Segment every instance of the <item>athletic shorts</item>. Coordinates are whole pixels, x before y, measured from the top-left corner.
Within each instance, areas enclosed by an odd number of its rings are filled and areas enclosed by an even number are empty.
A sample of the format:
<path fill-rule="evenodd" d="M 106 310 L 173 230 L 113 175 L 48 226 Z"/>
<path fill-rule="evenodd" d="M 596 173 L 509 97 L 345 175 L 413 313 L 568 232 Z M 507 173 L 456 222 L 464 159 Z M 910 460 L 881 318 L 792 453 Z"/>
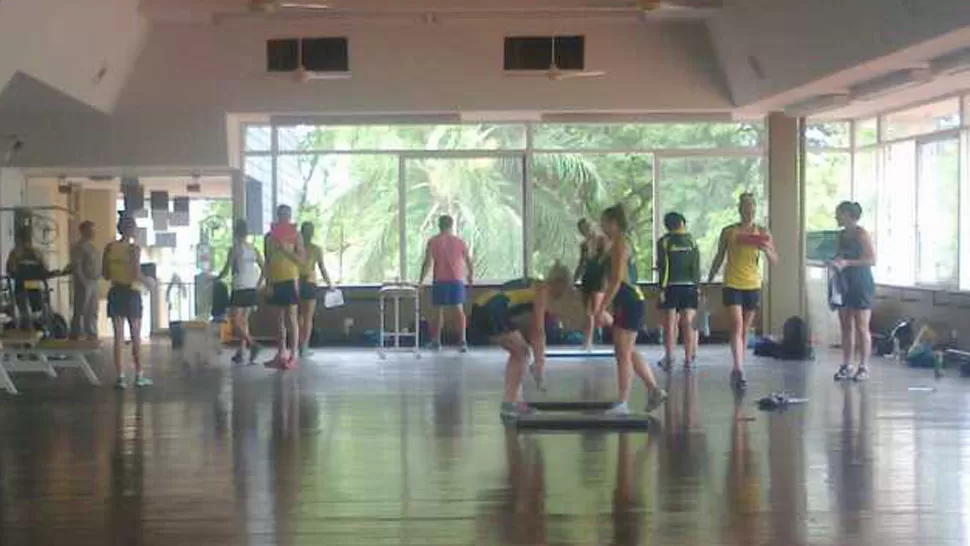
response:
<path fill-rule="evenodd" d="M 31 312 L 40 312 L 44 306 L 44 293 L 42 290 L 28 289 L 23 289 L 18 291 L 17 295 L 17 299 L 27 305 Z"/>
<path fill-rule="evenodd" d="M 109 318 L 121 318 L 131 320 L 142 318 L 142 297 L 140 291 L 125 285 L 113 285 L 109 290 L 107 298 L 107 314 Z"/>
<path fill-rule="evenodd" d="M 259 295 L 257 289 L 233 289 L 230 299 L 230 307 L 248 309 L 258 307 L 259 303 Z"/>
<path fill-rule="evenodd" d="M 270 300 L 271 305 L 279 307 L 287 307 L 297 305 L 299 301 L 298 286 L 298 281 L 293 280 L 274 283 L 272 286 L 272 292 Z"/>
<path fill-rule="evenodd" d="M 735 306 L 739 306 L 745 311 L 755 311 L 759 309 L 761 298 L 761 289 L 749 290 L 742 290 L 724 287 L 722 294 L 722 302 L 725 307 Z"/>
<path fill-rule="evenodd" d="M 658 302 L 658 308 L 662 310 L 674 310 L 678 311 L 691 310 L 697 310 L 699 302 L 699 288 L 695 285 L 672 285 L 665 288 L 661 298 Z"/>
<path fill-rule="evenodd" d="M 638 332 L 643 327 L 645 311 L 644 306 L 644 301 L 634 288 L 626 284 L 621 285 L 613 301 L 614 325 L 624 330 Z"/>
<path fill-rule="evenodd" d="M 314 301 L 317 299 L 318 291 L 318 286 L 314 283 L 307 280 L 300 280 L 299 287 L 299 296 L 301 301 Z"/>
<path fill-rule="evenodd" d="M 463 281 L 435 281 L 432 285 L 432 304 L 435 306 L 456 306 L 464 304 L 466 300 L 466 288 Z"/>
<path fill-rule="evenodd" d="M 507 302 L 500 299 L 495 299 L 483 305 L 473 305 L 469 320 L 469 325 L 471 330 L 489 338 L 496 337 L 516 330 L 517 329 L 510 317 Z"/>

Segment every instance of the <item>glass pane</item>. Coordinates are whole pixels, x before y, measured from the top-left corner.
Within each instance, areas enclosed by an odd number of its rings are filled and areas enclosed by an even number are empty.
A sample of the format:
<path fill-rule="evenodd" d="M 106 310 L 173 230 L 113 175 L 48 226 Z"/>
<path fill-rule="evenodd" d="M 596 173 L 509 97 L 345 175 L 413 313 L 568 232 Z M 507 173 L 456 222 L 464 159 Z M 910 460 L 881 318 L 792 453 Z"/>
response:
<path fill-rule="evenodd" d="M 957 282 L 959 191 L 959 141 L 954 139 L 925 144 L 919 147 L 919 175 L 917 191 L 918 207 L 918 283 L 946 286 L 956 288 Z"/>
<path fill-rule="evenodd" d="M 869 118 L 871 119 L 857 120 L 855 124 L 855 146 L 858 147 L 866 146 L 876 144 L 878 140 L 878 126 L 876 118 Z"/>
<path fill-rule="evenodd" d="M 753 193 L 760 204 L 759 217 L 765 218 L 765 189 L 762 159 L 753 157 L 718 158 L 708 157 L 660 159 L 659 199 L 661 204 L 660 217 L 669 212 L 680 212 L 687 220 L 688 231 L 693 235 L 700 249 L 702 276 L 705 280 L 717 248 L 718 240 L 723 228 L 738 221 L 738 197 L 745 192 Z"/>
<path fill-rule="evenodd" d="M 960 127 L 960 98 L 949 99 L 886 115 L 883 121 L 883 136 L 885 140 L 893 140 L 905 138 L 911 136 Z"/>
<path fill-rule="evenodd" d="M 641 281 L 650 281 L 652 277 L 653 259 L 653 156 L 649 154 L 614 154 L 536 153 L 533 172 L 534 184 L 534 236 L 533 265 L 537 273 L 545 272 L 557 259 L 571 268 L 576 266 L 579 256 L 578 220 L 584 217 L 598 222 L 602 210 L 619 202 L 624 204 L 631 228 L 631 237 L 637 253 L 638 272 Z"/>
<path fill-rule="evenodd" d="M 523 216 L 522 195 L 523 161 L 521 157 L 505 158 L 483 158 L 444 159 L 436 158 L 408 160 L 406 164 L 406 193 L 407 213 L 406 217 L 407 279 L 416 281 L 420 273 L 421 260 L 428 238 L 438 233 L 437 222 L 440 215 L 447 214 L 455 219 L 455 233 L 464 239 L 472 256 L 475 272 L 475 282 L 502 282 L 523 277 Z"/>
<path fill-rule="evenodd" d="M 323 248 L 325 265 L 334 281 L 347 284 L 371 284 L 399 278 L 398 157 L 386 155 L 339 155 L 307 154 L 280 156 L 278 163 L 278 203 L 293 205 L 299 222 L 312 221 L 317 227 L 317 243 Z"/>
<path fill-rule="evenodd" d="M 877 222 L 878 214 L 878 166 L 876 149 L 857 153 L 855 160 L 855 193 L 852 199 L 859 203 L 863 211 L 863 215 L 860 223 L 867 228 L 877 248 L 877 256 L 879 243 Z"/>
<path fill-rule="evenodd" d="M 915 234 L 916 212 L 915 166 L 916 148 L 914 141 L 907 141 L 890 146 L 885 149 L 883 163 L 883 183 L 880 189 L 878 199 L 878 222 L 877 239 L 883 243 L 878 247 L 876 274 L 878 282 L 897 285 L 913 285 L 915 280 L 916 238 Z"/>
<path fill-rule="evenodd" d="M 851 198 L 851 158 L 849 153 L 829 152 L 831 153 L 806 153 L 805 222 L 807 231 L 832 230 L 837 228 L 834 216 L 836 207 L 840 202 Z"/>
<path fill-rule="evenodd" d="M 247 125 L 244 125 L 244 151 L 252 151 L 265 152 L 271 150 L 271 127 L 268 125 Z"/>
<path fill-rule="evenodd" d="M 828 122 L 826 123 L 811 123 L 807 125 L 805 130 L 806 144 L 808 148 L 848 148 L 850 145 L 850 122 Z"/>
<path fill-rule="evenodd" d="M 320 126 L 304 125 L 279 127 L 279 150 L 284 151 L 305 151 L 402 150 L 468 150 L 523 149 L 525 145 L 525 126 L 520 124 L 483 124 L 477 125 L 346 125 Z"/>
<path fill-rule="evenodd" d="M 705 123 L 673 124 L 649 123 L 631 124 L 549 124 L 538 124 L 535 129 L 535 147 L 539 149 L 581 149 L 623 150 L 678 148 L 716 148 L 759 147 L 764 138 L 764 126 L 759 123 Z"/>

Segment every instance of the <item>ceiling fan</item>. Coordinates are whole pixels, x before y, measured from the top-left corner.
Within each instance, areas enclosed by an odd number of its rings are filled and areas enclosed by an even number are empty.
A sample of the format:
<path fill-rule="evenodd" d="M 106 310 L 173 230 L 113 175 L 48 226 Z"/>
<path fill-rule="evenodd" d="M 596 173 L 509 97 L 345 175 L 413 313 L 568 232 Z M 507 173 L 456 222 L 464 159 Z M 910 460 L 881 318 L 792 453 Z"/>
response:
<path fill-rule="evenodd" d="M 562 69 L 557 65 L 556 56 L 556 39 L 552 38 L 550 67 L 546 70 L 506 70 L 505 75 L 516 76 L 545 77 L 552 81 L 562 81 L 574 79 L 596 78 L 606 76 L 608 72 L 600 70 L 582 70 Z"/>
<path fill-rule="evenodd" d="M 723 7 L 723 0 L 636 0 L 635 6 L 643 15 L 677 13 L 688 13 L 702 11 L 719 9 Z"/>

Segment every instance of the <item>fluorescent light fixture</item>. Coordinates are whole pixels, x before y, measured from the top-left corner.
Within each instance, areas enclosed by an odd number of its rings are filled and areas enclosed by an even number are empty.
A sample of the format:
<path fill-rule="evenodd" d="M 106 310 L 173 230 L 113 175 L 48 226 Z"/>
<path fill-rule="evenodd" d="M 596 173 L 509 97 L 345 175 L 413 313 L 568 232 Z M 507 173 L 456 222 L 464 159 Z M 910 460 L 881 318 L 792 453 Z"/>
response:
<path fill-rule="evenodd" d="M 538 122 L 542 120 L 542 116 L 540 112 L 534 111 L 463 111 L 459 113 L 461 122 L 485 123 L 496 122 Z"/>
<path fill-rule="evenodd" d="M 934 74 L 944 76 L 952 76 L 970 71 L 970 48 L 959 50 L 933 59 L 930 63 L 931 68 Z"/>
<path fill-rule="evenodd" d="M 849 89 L 852 100 L 869 101 L 911 87 L 929 82 L 935 77 L 932 69 L 928 68 L 916 68 L 896 71 L 855 85 Z"/>
<path fill-rule="evenodd" d="M 794 117 L 803 117 L 824 112 L 849 105 L 851 101 L 850 95 L 843 93 L 838 94 L 831 94 L 816 96 L 797 103 L 786 106 L 784 109 L 785 114 Z"/>

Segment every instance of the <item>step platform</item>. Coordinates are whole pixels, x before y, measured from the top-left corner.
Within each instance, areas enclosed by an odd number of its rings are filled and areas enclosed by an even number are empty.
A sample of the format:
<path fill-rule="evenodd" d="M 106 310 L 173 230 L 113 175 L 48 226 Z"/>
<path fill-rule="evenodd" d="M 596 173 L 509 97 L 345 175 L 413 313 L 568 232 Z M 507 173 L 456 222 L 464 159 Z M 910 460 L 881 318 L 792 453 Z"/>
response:
<path fill-rule="evenodd" d="M 647 414 L 607 415 L 603 413 L 615 405 L 615 401 L 587 401 L 571 402 L 548 401 L 544 402 L 527 402 L 537 412 L 533 414 L 522 415 L 515 419 L 507 419 L 507 424 L 515 426 L 520 429 L 545 430 L 647 430 L 650 426 L 651 417 Z"/>
<path fill-rule="evenodd" d="M 613 350 L 607 349 L 602 350 L 594 350 L 590 351 L 578 350 L 546 350 L 546 359 L 593 359 L 614 358 L 614 354 Z"/>

